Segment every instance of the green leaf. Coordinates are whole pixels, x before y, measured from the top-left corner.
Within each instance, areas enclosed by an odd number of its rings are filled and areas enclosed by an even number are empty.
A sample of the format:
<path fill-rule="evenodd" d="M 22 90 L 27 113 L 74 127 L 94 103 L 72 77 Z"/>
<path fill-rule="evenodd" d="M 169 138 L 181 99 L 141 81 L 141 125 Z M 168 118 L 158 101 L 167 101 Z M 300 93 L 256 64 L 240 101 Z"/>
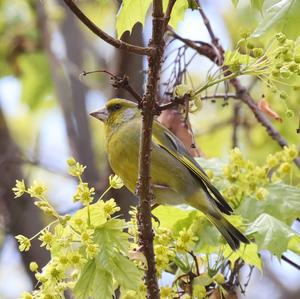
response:
<path fill-rule="evenodd" d="M 160 225 L 165 228 L 172 229 L 175 227 L 176 230 L 181 229 L 185 227 L 188 227 L 192 222 L 197 211 L 193 210 L 184 210 L 177 207 L 171 206 L 166 206 L 160 205 L 160 206 L 153 210 L 153 214 L 160 220 Z"/>
<path fill-rule="evenodd" d="M 193 279 L 193 285 L 199 285 L 206 286 L 210 284 L 214 281 L 213 278 L 212 278 L 206 273 L 204 273 L 199 276 Z"/>
<path fill-rule="evenodd" d="M 246 263 L 254 266 L 260 270 L 262 273 L 262 261 L 258 253 L 258 248 L 256 244 L 255 243 L 251 243 L 247 245 L 241 243 L 241 247 L 236 251 L 232 251 L 232 249 L 228 246 L 230 245 L 226 245 L 223 253 L 224 257 L 228 259 L 231 263 L 232 267 L 233 266 L 235 261 L 240 258 Z"/>
<path fill-rule="evenodd" d="M 257 246 L 259 251 L 264 249 L 268 250 L 272 253 L 279 258 L 287 249 L 288 243 L 291 238 L 296 234 L 289 226 L 270 215 L 265 213 L 261 214 L 250 226 L 247 231 L 247 234 L 254 234 Z"/>
<path fill-rule="evenodd" d="M 265 33 L 265 32 L 273 26 L 280 21 L 288 14 L 291 9 L 291 6 L 297 1 L 291 0 L 281 0 L 270 7 L 268 8 L 264 17 L 255 30 L 252 34 L 251 36 L 254 37 L 258 37 Z"/>
<path fill-rule="evenodd" d="M 117 17 L 116 25 L 117 35 L 119 39 L 125 31 L 130 31 L 130 33 L 134 25 L 138 22 L 140 22 L 143 26 L 144 24 L 147 12 L 152 1 L 150 0 L 123 0 L 119 11 Z"/>
<path fill-rule="evenodd" d="M 251 6 L 255 9 L 261 11 L 264 4 L 265 0 L 251 0 Z"/>
<path fill-rule="evenodd" d="M 176 29 L 179 22 L 183 20 L 186 11 L 189 7 L 189 2 L 186 0 L 177 0 L 175 3 L 175 4 L 172 11 L 171 16 L 169 23 L 169 25 Z"/>
<path fill-rule="evenodd" d="M 122 252 L 127 254 L 129 245 L 128 238 L 128 234 L 123 232 L 125 222 L 123 220 L 115 219 L 111 219 L 101 227 L 98 227 L 95 231 L 95 242 L 99 245 L 100 249 L 99 253 L 96 258 L 96 263 L 111 274 L 118 284 L 126 289 L 130 289 L 135 290 L 139 287 L 141 280 L 142 275 L 133 262 L 123 255 Z"/>
<path fill-rule="evenodd" d="M 106 223 L 107 219 L 100 202 L 99 200 L 98 202 L 89 206 L 90 216 L 91 226 L 92 224 L 95 228 L 100 226 Z M 71 219 L 71 223 L 74 227 L 74 223 L 76 219 L 82 219 L 82 220 L 87 222 L 88 214 L 87 207 L 86 207 L 79 210 L 73 215 Z"/>
<path fill-rule="evenodd" d="M 143 277 L 142 272 L 138 269 L 134 263 L 134 262 L 123 256 L 119 254 L 119 255 L 114 256 L 112 259 L 112 273 L 114 278 L 118 283 L 120 286 L 126 289 L 133 290 L 138 290 L 138 289 L 142 282 L 141 278 Z"/>
<path fill-rule="evenodd" d="M 242 216 L 250 221 L 254 221 L 259 215 L 265 212 L 279 219 L 289 225 L 291 225 L 296 218 L 300 216 L 300 189 L 297 187 L 288 185 L 281 182 L 279 183 L 273 183 L 264 187 L 268 190 L 268 194 L 265 200 L 259 201 L 254 198 L 245 198 L 242 202 L 238 209 L 238 211 Z"/>
<path fill-rule="evenodd" d="M 111 298 L 114 292 L 112 275 L 110 273 L 99 267 L 97 267 L 95 260 L 91 260 L 85 265 L 77 282 L 74 289 L 74 293 L 77 299 L 87 299 L 91 298 L 96 299 L 104 299 Z"/>
<path fill-rule="evenodd" d="M 129 237 L 127 233 L 123 232 L 123 230 L 125 227 L 125 221 L 118 219 L 111 219 L 101 226 L 96 229 L 94 235 L 95 241 L 100 247 L 100 253 L 106 251 L 110 251 L 116 249 L 125 253 L 126 255 L 128 252 L 129 244 L 128 237 Z"/>
<path fill-rule="evenodd" d="M 50 95 L 52 90 L 52 79 L 50 75 L 48 63 L 46 57 L 43 53 L 32 53 L 21 55 L 18 59 L 18 63 L 21 70 L 22 92 L 22 101 L 27 104 L 28 104 L 31 109 L 34 109 L 38 107 L 38 105 Z"/>
<path fill-rule="evenodd" d="M 300 256 L 300 236 L 298 235 L 294 235 L 296 236 L 293 236 L 290 240 L 288 244 L 288 249 L 292 251 Z"/>
<path fill-rule="evenodd" d="M 203 219 L 203 221 L 196 234 L 194 235 L 198 237 L 198 240 L 195 247 L 195 252 L 203 252 L 208 251 L 208 252 L 212 251 L 209 249 L 214 249 L 218 247 L 220 244 L 220 240 L 221 236 L 216 227 L 211 224 L 207 219 Z"/>

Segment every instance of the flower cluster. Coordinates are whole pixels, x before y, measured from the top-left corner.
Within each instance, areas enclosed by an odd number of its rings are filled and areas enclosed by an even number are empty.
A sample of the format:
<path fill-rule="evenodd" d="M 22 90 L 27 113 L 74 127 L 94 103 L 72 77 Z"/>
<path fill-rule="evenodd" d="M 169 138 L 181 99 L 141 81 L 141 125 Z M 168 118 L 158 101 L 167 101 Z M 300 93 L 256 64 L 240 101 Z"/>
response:
<path fill-rule="evenodd" d="M 16 236 L 19 246 L 19 251 L 26 251 L 30 250 L 32 240 L 36 238 L 41 242 L 40 246 L 51 252 L 51 259 L 47 265 L 40 270 L 38 264 L 34 261 L 30 263 L 29 268 L 34 274 L 39 283 L 38 288 L 31 293 L 25 291 L 21 297 L 22 299 L 49 298 L 64 298 L 64 291 L 73 289 L 83 273 L 82 270 L 89 261 L 93 261 L 100 251 L 100 246 L 97 242 L 95 235 L 98 227 L 104 224 L 112 219 L 112 215 L 120 210 L 116 203 L 112 198 L 107 201 L 100 199 L 97 204 L 92 204 L 95 193 L 95 189 L 89 187 L 87 183 L 83 182 L 81 177 L 84 171 L 85 167 L 71 158 L 67 161 L 70 175 L 78 177 L 78 184 L 76 192 L 74 196 L 74 201 L 80 201 L 84 207 L 72 216 L 68 215 L 61 216 L 46 198 L 46 186 L 42 183 L 35 181 L 27 189 L 24 181 L 17 180 L 14 188 L 12 189 L 15 194 L 15 198 L 19 198 L 26 193 L 35 199 L 34 204 L 46 214 L 52 216 L 56 219 L 30 239 L 22 235 Z M 121 179 L 116 176 L 110 176 L 110 188 L 115 188 L 120 189 L 123 185 Z M 107 192 L 107 189 L 101 197 Z"/>
<path fill-rule="evenodd" d="M 239 149 L 236 148 L 231 151 L 229 163 L 223 168 L 223 173 L 228 182 L 222 192 L 226 199 L 230 201 L 236 208 L 245 196 L 252 196 L 254 195 L 257 200 L 265 200 L 268 196 L 268 191 L 264 188 L 271 180 L 273 182 L 284 179 L 287 175 L 291 175 L 292 171 L 292 162 L 299 154 L 295 145 L 292 145 L 274 154 L 270 154 L 267 156 L 265 164 L 262 166 L 258 166 L 248 160 L 244 159 Z"/>

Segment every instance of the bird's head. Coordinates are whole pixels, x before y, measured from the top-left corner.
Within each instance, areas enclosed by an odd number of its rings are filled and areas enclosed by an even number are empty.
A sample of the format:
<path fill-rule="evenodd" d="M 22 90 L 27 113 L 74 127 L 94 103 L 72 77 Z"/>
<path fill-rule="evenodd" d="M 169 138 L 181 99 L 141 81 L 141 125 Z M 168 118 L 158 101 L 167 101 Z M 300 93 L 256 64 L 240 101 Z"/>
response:
<path fill-rule="evenodd" d="M 129 120 L 139 115 L 139 111 L 137 105 L 134 103 L 124 99 L 115 98 L 108 101 L 105 106 L 89 114 L 92 116 L 100 120 L 105 123 L 106 126 L 112 127 L 116 127 Z"/>

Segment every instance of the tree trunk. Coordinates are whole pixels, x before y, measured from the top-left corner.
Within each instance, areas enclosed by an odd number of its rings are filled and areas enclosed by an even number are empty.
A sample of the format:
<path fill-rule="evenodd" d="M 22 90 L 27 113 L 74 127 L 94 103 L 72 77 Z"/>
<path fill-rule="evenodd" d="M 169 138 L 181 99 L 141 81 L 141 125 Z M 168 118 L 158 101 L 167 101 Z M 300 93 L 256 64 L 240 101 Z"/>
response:
<path fill-rule="evenodd" d="M 2 215 L 5 221 L 5 226 L 9 230 L 6 232 L 15 236 L 20 234 L 31 237 L 41 230 L 44 226 L 40 211 L 34 206 L 31 198 L 26 194 L 20 199 L 14 199 L 14 195 L 12 189 L 15 184 L 16 179 L 22 179 L 23 177 L 20 163 L 21 154 L 19 149 L 11 137 L 2 111 L 0 106 L 0 159 L 0 202 Z M 23 263 L 31 279 L 33 287 L 36 282 L 36 280 L 33 273 L 28 270 L 29 263 L 33 261 L 37 262 L 41 269 L 49 260 L 49 256 L 48 252 L 40 247 L 40 242 L 34 239 L 30 251 L 24 252 L 21 255 Z"/>

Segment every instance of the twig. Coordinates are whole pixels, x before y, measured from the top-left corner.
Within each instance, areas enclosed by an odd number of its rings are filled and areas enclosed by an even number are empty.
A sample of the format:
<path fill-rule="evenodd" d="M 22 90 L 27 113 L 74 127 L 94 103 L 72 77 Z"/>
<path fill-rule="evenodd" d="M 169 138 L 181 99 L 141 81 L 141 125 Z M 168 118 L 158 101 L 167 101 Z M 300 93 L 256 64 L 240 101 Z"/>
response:
<path fill-rule="evenodd" d="M 78 18 L 81 22 L 85 24 L 91 31 L 102 39 L 109 44 L 119 49 L 126 50 L 133 53 L 140 55 L 150 55 L 153 53 L 153 49 L 150 47 L 142 47 L 130 44 L 120 40 L 114 38 L 102 30 L 85 15 L 74 2 L 74 0 L 63 0 L 64 2 L 70 9 Z"/>
<path fill-rule="evenodd" d="M 198 261 L 197 258 L 193 252 L 192 250 L 191 252 L 188 253 L 192 256 L 192 257 L 195 263 L 196 271 L 197 276 L 200 276 L 199 267 Z"/>
<path fill-rule="evenodd" d="M 171 35 L 176 39 L 182 41 L 184 44 L 198 52 L 199 54 L 207 57 L 214 62 L 218 62 L 217 61 L 218 56 L 214 48 L 209 44 L 205 42 L 199 42 L 199 44 L 197 44 L 193 41 L 182 37 L 176 33 L 169 27 L 168 30 L 170 34 Z"/>
<path fill-rule="evenodd" d="M 165 31 L 167 28 L 167 26 L 170 20 L 172 10 L 176 1 L 177 0 L 169 0 L 165 15 L 164 28 L 163 30 Z"/>
<path fill-rule="evenodd" d="M 90 71 L 88 72 L 84 71 L 79 75 L 81 76 L 85 76 L 89 74 L 98 73 L 105 73 L 109 75 L 112 82 L 112 86 L 117 89 L 122 88 L 124 89 L 132 95 L 138 103 L 140 106 L 142 98 L 129 83 L 129 78 L 127 75 L 123 75 L 123 77 L 115 75 L 110 72 L 106 70 L 97 70 L 95 71 Z"/>
<path fill-rule="evenodd" d="M 283 260 L 298 270 L 300 270 L 300 265 L 297 264 L 288 258 L 284 255 L 282 255 L 281 258 Z"/>

